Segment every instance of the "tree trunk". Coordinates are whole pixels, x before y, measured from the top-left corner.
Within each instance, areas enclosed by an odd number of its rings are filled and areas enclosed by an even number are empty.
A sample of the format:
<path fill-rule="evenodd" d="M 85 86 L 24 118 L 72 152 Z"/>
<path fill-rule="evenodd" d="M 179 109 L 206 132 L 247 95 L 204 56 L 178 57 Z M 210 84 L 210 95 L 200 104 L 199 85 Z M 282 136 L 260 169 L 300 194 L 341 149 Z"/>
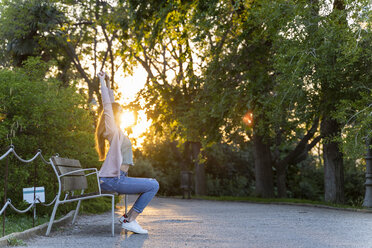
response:
<path fill-rule="evenodd" d="M 177 141 L 172 141 L 171 143 L 170 141 L 170 146 L 173 153 L 177 160 L 177 162 L 180 166 L 180 170 L 183 171 L 187 171 L 189 170 L 187 165 L 189 161 L 191 155 L 188 154 L 187 149 L 188 151 L 187 147 L 189 142 L 185 142 L 184 147 L 185 145 L 185 151 L 183 155 L 177 147 L 178 143 Z"/>
<path fill-rule="evenodd" d="M 286 198 L 287 196 L 286 178 L 286 176 L 287 166 L 279 166 L 275 169 L 277 169 L 277 185 L 278 197 L 281 198 Z"/>
<path fill-rule="evenodd" d="M 270 149 L 270 145 L 264 143 L 262 136 L 258 135 L 254 135 L 253 138 L 254 151 L 255 165 L 256 192 L 258 196 L 269 198 L 274 197 L 273 175 L 272 166 L 272 162 Z"/>
<path fill-rule="evenodd" d="M 341 130 L 339 125 L 336 120 L 327 117 L 322 120 L 321 125 L 321 134 L 325 139 L 323 145 L 324 172 L 324 179 L 325 201 L 329 202 L 340 203 L 344 203 L 344 180 L 343 159 L 343 155 L 339 148 L 339 144 L 331 139 L 335 137 L 340 136 Z"/>
<path fill-rule="evenodd" d="M 365 156 L 366 164 L 366 178 L 365 187 L 366 187 L 364 200 L 363 202 L 363 206 L 371 208 L 372 206 L 372 150 L 370 146 L 372 145 L 372 138 L 367 138 L 366 142 L 367 152 Z"/>
<path fill-rule="evenodd" d="M 198 157 L 200 152 L 201 146 L 200 142 L 190 142 L 191 146 L 192 154 L 192 158 L 194 162 L 195 168 L 195 194 L 198 195 L 205 195 L 206 193 L 206 184 L 205 169 L 204 164 L 200 164 L 199 161 Z"/>

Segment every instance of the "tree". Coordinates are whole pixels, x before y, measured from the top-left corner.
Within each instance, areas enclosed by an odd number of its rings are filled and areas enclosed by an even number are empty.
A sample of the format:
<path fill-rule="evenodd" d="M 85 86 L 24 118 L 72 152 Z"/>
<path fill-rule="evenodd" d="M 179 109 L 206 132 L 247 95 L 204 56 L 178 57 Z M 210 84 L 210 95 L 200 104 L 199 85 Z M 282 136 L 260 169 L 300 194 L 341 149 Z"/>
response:
<path fill-rule="evenodd" d="M 304 88 L 309 95 L 312 111 L 316 111 L 321 123 L 320 128 L 320 133 L 323 140 L 323 153 L 325 172 L 325 201 L 343 202 L 343 155 L 337 140 L 340 136 L 342 125 L 333 115 L 338 112 L 337 106 L 344 100 L 348 99 L 353 101 L 357 99 L 359 90 L 358 84 L 364 84 L 368 82 L 363 80 L 364 66 L 358 67 L 364 64 L 361 54 L 366 51 L 358 45 L 359 41 L 356 35 L 360 29 L 358 17 L 354 16 L 365 6 L 366 2 L 361 1 L 356 4 L 347 5 L 342 1 L 335 1 L 332 7 L 324 2 L 316 1 L 312 4 L 306 3 L 298 5 L 297 16 L 294 22 L 283 29 L 283 33 L 294 38 L 283 40 L 281 51 L 287 61 L 281 61 L 278 65 L 282 67 L 283 76 L 289 84 L 285 87 Z M 354 19 L 354 24 L 348 24 L 346 19 L 349 14 Z M 320 14 L 319 9 L 323 9 L 324 13 Z"/>
<path fill-rule="evenodd" d="M 206 63 L 202 77 L 204 91 L 201 97 L 203 104 L 199 109 L 208 125 L 208 139 L 234 141 L 241 144 L 252 141 L 255 156 L 256 194 L 266 197 L 274 197 L 274 176 L 276 176 L 279 196 L 283 197 L 286 193 L 285 182 L 285 172 L 288 166 L 304 160 L 308 151 L 318 142 L 319 138 L 312 139 L 318 127 L 318 120 L 315 116 L 305 109 L 298 108 L 299 101 L 308 101 L 303 93 L 298 93 L 299 97 L 290 104 L 290 100 L 283 102 L 279 98 L 280 83 L 278 79 L 280 73 L 275 67 L 275 63 L 278 40 L 282 30 L 294 17 L 293 9 L 296 3 L 285 1 L 249 1 L 244 2 L 226 1 L 214 1 L 208 5 L 199 4 L 199 12 L 194 18 L 198 40 L 204 54 Z M 252 119 L 247 127 L 242 122 L 243 117 L 248 115 Z M 275 166 L 276 175 L 272 172 Z"/>
<path fill-rule="evenodd" d="M 193 6 L 193 1 L 180 2 L 175 0 L 166 2 L 158 1 L 150 3 L 134 1 L 130 1 L 119 4 L 120 16 L 116 17 L 117 27 L 120 31 L 119 36 L 123 50 L 123 56 L 129 56 L 133 62 L 142 66 L 146 71 L 148 75 L 145 87 L 140 93 L 136 103 L 145 102 L 143 106 L 147 115 L 151 119 L 156 131 L 160 133 L 170 129 L 173 139 L 180 141 L 179 144 L 192 145 L 193 157 L 196 173 L 196 194 L 205 194 L 205 184 L 204 165 L 199 163 L 198 155 L 201 148 L 202 131 L 195 106 L 195 99 L 201 88 L 196 78 L 197 65 L 194 60 L 195 54 L 192 48 L 192 37 L 190 31 L 190 21 L 189 16 Z"/>
<path fill-rule="evenodd" d="M 342 134 L 338 139 L 341 145 L 345 157 L 354 161 L 363 158 L 365 155 L 365 145 L 372 135 L 372 117 L 371 113 L 372 103 L 372 88 L 371 77 L 372 75 L 369 66 L 371 64 L 372 54 L 372 50 L 370 44 L 372 40 L 371 26 L 367 27 L 360 27 L 355 31 L 359 33 L 359 37 L 355 45 L 359 48 L 354 50 L 355 55 L 358 59 L 354 63 L 349 65 L 358 70 L 349 69 L 348 77 L 352 79 L 356 92 L 357 90 L 356 97 L 352 99 L 348 98 L 341 99 L 336 107 L 338 111 L 332 113 L 332 117 L 336 119 L 342 126 L 341 132 Z"/>
<path fill-rule="evenodd" d="M 56 60 L 58 78 L 67 86 L 74 80 L 84 80 L 88 87 L 89 103 L 95 96 L 100 101 L 99 85 L 96 74 L 108 64 L 112 87 L 114 87 L 115 73 L 119 68 L 120 58 L 117 53 L 121 48 L 115 45 L 115 32 L 110 36 L 109 31 L 110 27 L 110 17 L 115 8 L 104 1 L 35 1 L 14 0 L 16 1 L 3 1 L 1 5 L 1 17 L 0 34 L 2 38 L 0 46 L 3 50 L 2 65 L 12 64 L 16 66 L 22 66 L 22 62 L 30 56 L 41 56 L 44 61 Z"/>

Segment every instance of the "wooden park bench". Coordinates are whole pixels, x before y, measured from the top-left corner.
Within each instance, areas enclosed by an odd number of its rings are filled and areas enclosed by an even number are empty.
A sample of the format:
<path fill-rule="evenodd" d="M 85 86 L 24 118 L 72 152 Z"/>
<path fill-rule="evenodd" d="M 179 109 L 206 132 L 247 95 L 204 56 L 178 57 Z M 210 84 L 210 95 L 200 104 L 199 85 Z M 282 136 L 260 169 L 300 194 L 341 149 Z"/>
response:
<path fill-rule="evenodd" d="M 55 204 L 53 210 L 46 233 L 47 237 L 49 235 L 52 227 L 57 209 L 60 204 L 78 201 L 77 205 L 72 222 L 75 223 L 76 218 L 78 214 L 80 206 L 82 200 L 90 199 L 100 197 L 112 197 L 112 210 L 111 208 L 112 216 L 112 236 L 114 236 L 114 224 L 115 192 L 105 192 L 101 191 L 99 180 L 98 171 L 96 168 L 82 168 L 80 162 L 77 160 L 65 158 L 55 156 L 50 158 L 50 161 L 58 180 L 58 191 Z M 97 179 L 98 192 L 88 193 L 83 192 L 88 188 L 87 177 L 91 175 L 96 175 Z M 73 191 L 80 191 L 80 194 L 75 195 Z M 61 198 L 62 193 L 66 194 L 65 195 L 62 200 Z"/>

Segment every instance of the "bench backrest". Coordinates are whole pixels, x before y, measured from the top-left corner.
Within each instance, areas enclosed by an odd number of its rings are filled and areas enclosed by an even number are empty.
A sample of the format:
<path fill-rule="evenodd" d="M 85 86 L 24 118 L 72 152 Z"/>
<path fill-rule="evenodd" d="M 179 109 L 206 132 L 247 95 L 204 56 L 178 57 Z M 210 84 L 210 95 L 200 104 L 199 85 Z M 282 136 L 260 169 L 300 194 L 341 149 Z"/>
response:
<path fill-rule="evenodd" d="M 77 172 L 75 173 L 61 177 L 61 186 L 62 191 L 68 191 L 86 189 L 88 185 L 87 184 L 87 180 L 85 176 L 84 172 Z M 52 161 L 59 175 L 61 175 L 65 173 L 77 170 L 82 169 L 79 160 L 57 157 L 51 157 Z"/>

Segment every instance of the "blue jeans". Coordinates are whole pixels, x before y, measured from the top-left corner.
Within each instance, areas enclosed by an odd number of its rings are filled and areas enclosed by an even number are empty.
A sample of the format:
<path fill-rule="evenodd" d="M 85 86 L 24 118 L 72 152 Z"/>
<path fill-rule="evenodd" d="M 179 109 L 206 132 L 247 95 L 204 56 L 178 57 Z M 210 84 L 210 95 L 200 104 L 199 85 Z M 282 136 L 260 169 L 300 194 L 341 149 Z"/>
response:
<path fill-rule="evenodd" d="M 134 204 L 133 208 L 136 212 L 141 213 L 155 195 L 159 189 L 159 184 L 156 179 L 144 178 L 140 178 L 128 177 L 125 172 L 121 171 L 120 174 L 120 178 L 116 177 L 101 177 L 100 180 L 101 184 L 100 185 L 102 190 L 119 192 L 117 193 L 122 194 L 140 194 L 140 195 Z"/>

